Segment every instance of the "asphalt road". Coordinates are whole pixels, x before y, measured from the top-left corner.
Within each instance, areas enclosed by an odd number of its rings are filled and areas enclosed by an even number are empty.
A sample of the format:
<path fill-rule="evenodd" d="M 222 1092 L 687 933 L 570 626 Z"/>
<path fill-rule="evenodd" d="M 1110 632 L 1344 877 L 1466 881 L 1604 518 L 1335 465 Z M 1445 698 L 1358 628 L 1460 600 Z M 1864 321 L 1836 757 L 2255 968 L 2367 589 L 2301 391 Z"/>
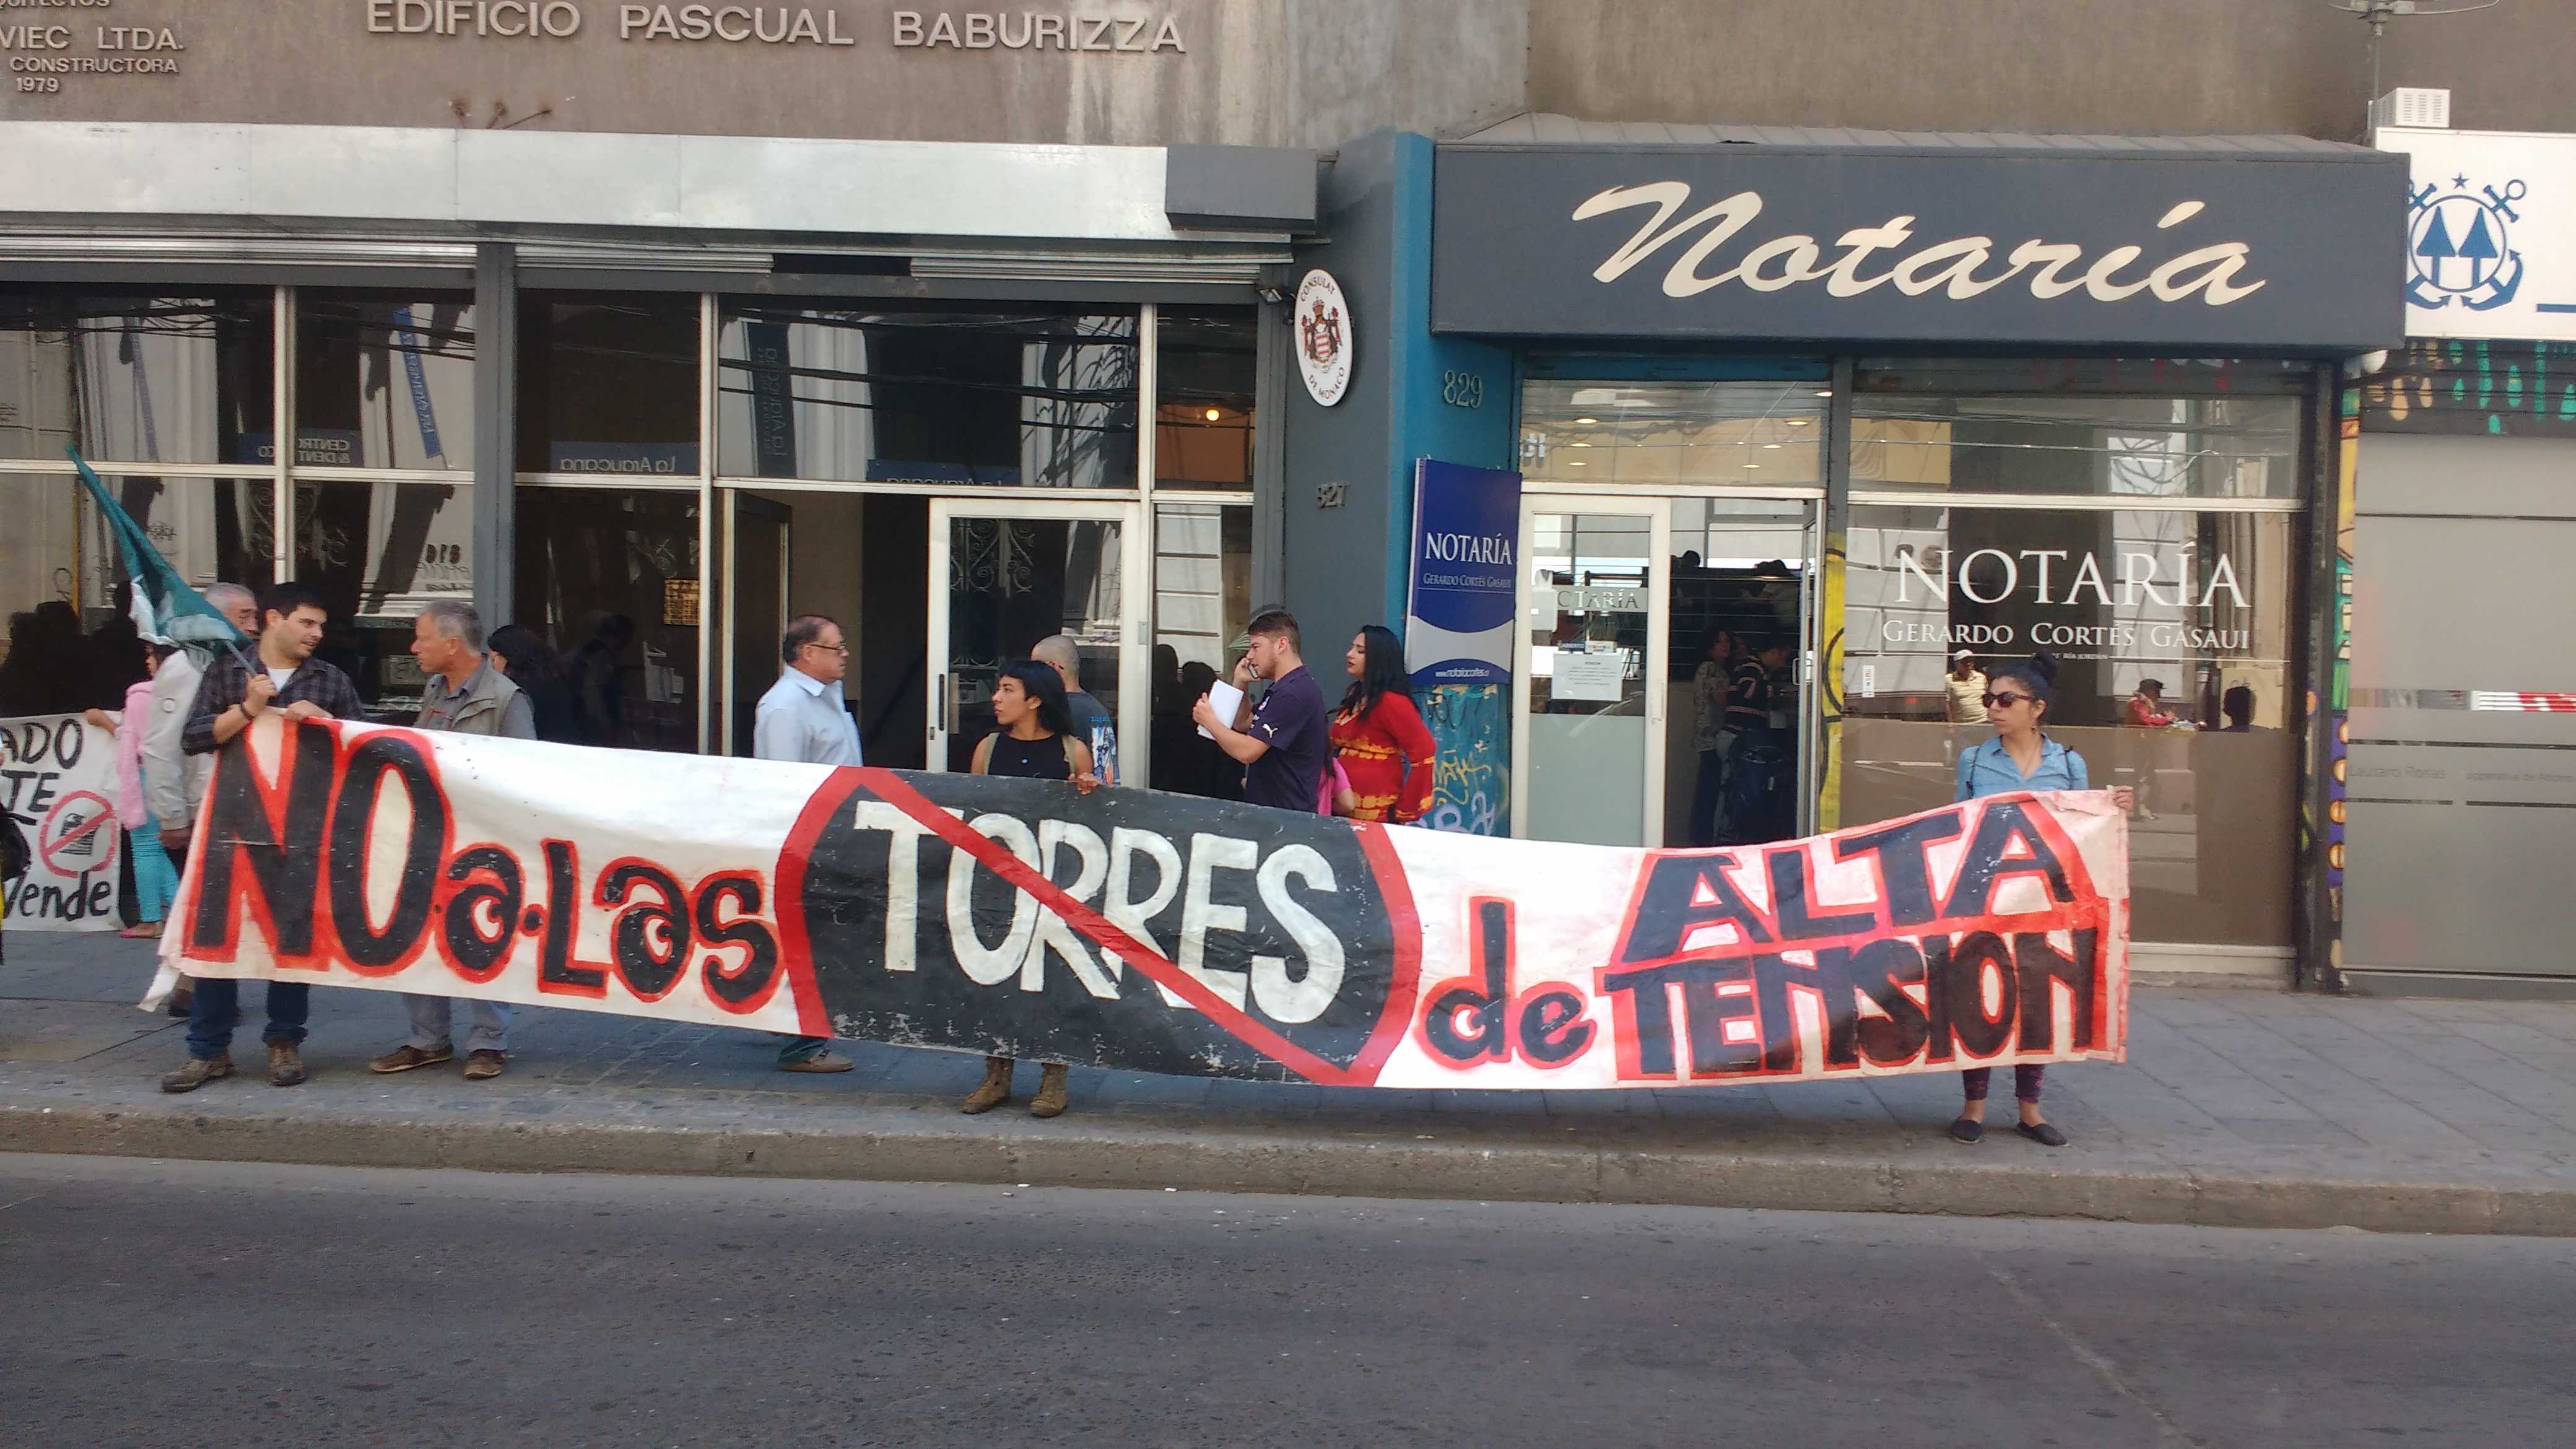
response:
<path fill-rule="evenodd" d="M 1480 1445 L 2485 1445 L 2566 1443 L 2576 1406 L 2567 1353 L 2576 1241 L 2247 1232 L 1981 1220 L 691 1179 L 532 1177 L 0 1155 L 0 1445 L 677 1445 Z"/>

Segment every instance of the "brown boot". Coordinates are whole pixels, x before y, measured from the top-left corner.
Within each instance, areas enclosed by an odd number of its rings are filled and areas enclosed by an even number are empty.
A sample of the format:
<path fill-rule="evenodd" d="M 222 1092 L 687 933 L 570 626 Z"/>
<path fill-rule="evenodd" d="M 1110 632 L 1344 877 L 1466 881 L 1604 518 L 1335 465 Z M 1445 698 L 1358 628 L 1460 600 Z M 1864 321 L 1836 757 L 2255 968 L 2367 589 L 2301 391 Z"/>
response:
<path fill-rule="evenodd" d="M 308 1079 L 297 1044 L 271 1041 L 268 1045 L 268 1078 L 273 1086 L 287 1087 L 299 1084 Z"/>
<path fill-rule="evenodd" d="M 1040 1118 L 1051 1118 L 1061 1114 L 1067 1107 L 1067 1066 L 1061 1063 L 1043 1064 L 1040 1086 L 1030 1105 L 1030 1115 Z"/>
<path fill-rule="evenodd" d="M 228 1053 L 211 1059 L 190 1058 L 178 1069 L 164 1075 L 161 1080 L 161 1090 L 170 1093 L 183 1093 L 192 1091 L 209 1082 L 222 1079 L 232 1074 L 233 1066 Z"/>
<path fill-rule="evenodd" d="M 961 1109 L 965 1114 L 978 1114 L 988 1111 L 1007 1100 L 1010 1094 L 1014 1059 L 1000 1056 L 987 1056 L 984 1079 L 963 1102 Z"/>

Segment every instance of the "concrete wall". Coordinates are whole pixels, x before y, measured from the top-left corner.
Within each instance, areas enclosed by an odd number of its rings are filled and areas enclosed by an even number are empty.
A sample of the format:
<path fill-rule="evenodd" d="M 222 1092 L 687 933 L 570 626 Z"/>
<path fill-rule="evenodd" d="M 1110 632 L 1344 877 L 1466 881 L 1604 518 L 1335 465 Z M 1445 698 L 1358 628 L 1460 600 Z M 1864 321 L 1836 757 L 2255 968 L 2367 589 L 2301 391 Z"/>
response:
<path fill-rule="evenodd" d="M 1989 4 L 1946 0 L 1531 0 L 1531 108 L 1590 119 L 1708 121 L 1914 129 L 2215 133 L 2286 132 L 2344 141 L 2361 137 L 2371 90 L 2367 26 L 2312 0 L 2082 0 Z M 2576 131 L 2576 92 L 2562 77 L 2576 51 L 2576 5 L 2564 0 L 2508 0 L 2490 12 L 2392 20 L 2381 58 L 2381 84 L 2453 88 L 2455 126 Z"/>
<path fill-rule="evenodd" d="M 949 15 L 962 27 L 970 10 L 917 0 L 804 0 L 758 7 L 783 36 L 796 9 L 810 10 L 824 44 L 658 39 L 620 37 L 620 3 L 575 0 L 582 24 L 568 39 L 472 35 L 474 0 L 463 0 L 465 35 L 371 33 L 368 0 L 120 0 L 111 9 L 0 8 L 0 50 L 12 57 L 175 60 L 178 74 L 68 74 L 54 93 L 21 93 L 14 73 L 0 80 L 0 119 L 259 122 L 425 126 L 504 124 L 574 130 L 1115 144 L 1198 142 L 1326 147 L 1380 126 L 1461 130 L 1522 110 L 1528 0 L 1163 0 L 1143 6 L 1076 3 L 1043 13 L 1147 16 L 1135 43 L 1149 46 L 1166 19 L 1185 50 L 1100 54 L 1031 49 L 896 46 L 895 12 Z M 102 49 L 104 26 L 165 30 L 184 50 Z M 376 0 L 379 24 L 428 13 L 421 0 Z M 64 50 L 11 33 L 21 24 L 63 27 Z M 973 11 L 1025 21 L 1030 9 Z"/>

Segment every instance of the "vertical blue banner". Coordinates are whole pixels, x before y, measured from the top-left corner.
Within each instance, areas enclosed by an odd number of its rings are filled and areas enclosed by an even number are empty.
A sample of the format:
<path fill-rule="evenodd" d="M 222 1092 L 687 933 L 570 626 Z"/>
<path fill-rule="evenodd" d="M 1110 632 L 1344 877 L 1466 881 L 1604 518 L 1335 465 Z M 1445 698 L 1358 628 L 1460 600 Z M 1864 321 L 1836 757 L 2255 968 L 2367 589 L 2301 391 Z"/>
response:
<path fill-rule="evenodd" d="M 1509 692 L 1512 668 L 1521 477 L 1517 472 L 1474 468 L 1427 459 L 1417 461 L 1405 656 L 1418 702 L 1438 748 L 1433 803 L 1423 822 L 1437 829 L 1484 835 L 1506 834 L 1509 767 Z"/>

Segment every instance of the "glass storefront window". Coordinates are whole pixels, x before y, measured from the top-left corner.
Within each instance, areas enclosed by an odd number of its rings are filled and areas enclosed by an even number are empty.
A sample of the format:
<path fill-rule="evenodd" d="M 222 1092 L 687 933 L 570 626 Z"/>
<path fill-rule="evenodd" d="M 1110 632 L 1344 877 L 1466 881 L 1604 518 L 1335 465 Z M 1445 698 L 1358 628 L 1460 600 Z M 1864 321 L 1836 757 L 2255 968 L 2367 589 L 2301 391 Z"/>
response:
<path fill-rule="evenodd" d="M 417 711 L 423 678 L 410 651 L 415 617 L 426 603 L 441 598 L 472 602 L 470 488 L 437 483 L 301 483 L 296 490 L 295 578 L 322 593 L 331 617 L 322 652 L 347 673 L 372 713 L 407 722 Z"/>
<path fill-rule="evenodd" d="M 695 492 L 528 487 L 517 492 L 516 622 L 538 632 L 563 659 L 578 743 L 681 752 L 697 750 L 699 506 Z"/>
<path fill-rule="evenodd" d="M 1126 489 L 1136 484 L 1137 316 L 1030 304 L 989 312 L 911 309 L 882 304 L 861 308 L 774 306 L 738 300 L 726 303 L 719 350 L 719 470 L 727 476 L 977 486 Z"/>
<path fill-rule="evenodd" d="M 426 299 L 401 293 L 309 288 L 296 294 L 297 376 L 294 397 L 299 465 L 468 470 L 473 467 L 474 419 L 473 371 L 475 336 L 470 294 L 447 294 Z"/>
<path fill-rule="evenodd" d="M 1157 375 L 1155 462 L 1156 485 L 1170 487 L 1249 489 L 1253 479 L 1258 322 L 1250 309 L 1199 310 L 1165 309 L 1158 313 L 1156 335 Z"/>
<path fill-rule="evenodd" d="M 692 294 L 529 293 L 520 300 L 517 470 L 664 479 L 694 477 L 699 470 L 698 395 L 699 299 Z"/>
<path fill-rule="evenodd" d="M 1968 684 L 1950 687 L 1951 655 L 1965 648 L 1978 671 L 2046 649 L 2061 662 L 2048 733 L 2085 757 L 2094 786 L 2135 786 L 2140 807 L 2130 826 L 2137 939 L 2280 948 L 2290 943 L 2288 872 L 2294 846 L 2298 714 L 2290 697 L 2295 514 L 2146 509 L 1957 508 L 1930 501 L 1917 506 L 1855 504 L 1848 533 L 1842 681 L 1843 821 L 1853 824 L 1933 807 L 1952 798 L 1959 750 L 1989 736 Z"/>
<path fill-rule="evenodd" d="M 143 676 L 141 647 L 123 606 L 126 578 L 104 518 L 70 475 L 0 474 L 0 616 L 8 620 L 7 638 L 0 645 L 0 717 L 86 707 L 118 707 L 124 685 Z M 220 581 L 259 587 L 272 578 L 270 479 L 177 479 L 108 474 L 101 481 L 187 581 L 201 589 Z"/>
<path fill-rule="evenodd" d="M 1156 508 L 1151 788 L 1226 799 L 1240 798 L 1242 770 L 1212 742 L 1198 735 L 1189 715 L 1193 704 L 1218 679 L 1227 677 L 1242 652 L 1251 613 L 1251 510 L 1248 506 L 1208 503 L 1158 502 Z"/>
<path fill-rule="evenodd" d="M 2166 498 L 2292 499 L 2300 495 L 2301 398 L 2277 390 L 2299 374 L 2228 362 L 1924 361 L 1880 363 L 1858 373 L 1853 411 L 1852 486 L 1859 491 Z M 2100 390 L 2128 374 L 2165 391 L 2159 395 L 2108 395 Z"/>
<path fill-rule="evenodd" d="M 0 290 L 0 457 L 59 461 L 67 444 L 94 462 L 262 463 L 273 427 L 274 294 L 265 289 L 217 290 L 176 297 L 25 288 Z"/>
<path fill-rule="evenodd" d="M 1528 487 L 1571 484 L 1622 484 L 1647 489 L 1669 485 L 1821 486 L 1828 387 L 1819 382 L 1595 382 L 1534 379 L 1524 384 L 1521 461 Z"/>

